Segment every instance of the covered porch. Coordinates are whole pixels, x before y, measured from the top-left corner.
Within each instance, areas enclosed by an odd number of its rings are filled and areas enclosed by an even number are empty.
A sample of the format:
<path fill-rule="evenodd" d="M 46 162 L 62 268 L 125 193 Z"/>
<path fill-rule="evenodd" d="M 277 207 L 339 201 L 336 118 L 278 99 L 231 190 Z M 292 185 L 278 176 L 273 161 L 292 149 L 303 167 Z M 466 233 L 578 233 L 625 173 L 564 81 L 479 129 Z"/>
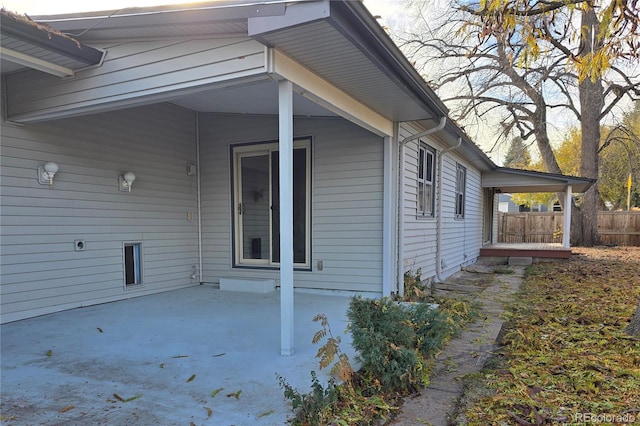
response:
<path fill-rule="evenodd" d="M 32 139 L 55 146 L 47 159 L 33 158 L 32 162 L 52 162 L 61 167 L 54 183 L 36 188 L 42 197 L 62 205 L 49 224 L 69 216 L 63 196 L 81 198 L 78 192 L 90 193 L 94 203 L 117 204 L 120 210 L 95 220 L 81 232 L 70 227 L 86 250 L 64 256 L 95 256 L 98 249 L 115 259 L 107 283 L 91 293 L 84 283 L 96 281 L 93 277 L 79 278 L 72 285 L 83 286 L 83 297 L 60 277 L 59 292 L 46 280 L 28 284 L 46 295 L 37 302 L 19 300 L 7 321 L 60 309 L 165 291 L 171 287 L 218 283 L 222 280 L 265 280 L 280 289 L 280 326 L 266 335 L 280 337 L 282 355 L 294 354 L 294 288 L 378 294 L 390 294 L 394 286 L 394 172 L 397 156 L 393 149 L 396 121 L 440 117 L 427 94 L 416 100 L 412 92 L 423 89 L 408 74 L 399 81 L 385 72 L 382 31 L 361 4 L 320 2 L 232 7 L 212 2 L 194 7 L 149 8 L 111 14 L 106 22 L 100 13 L 37 18 L 60 32 L 76 34 L 88 27 L 81 40 L 109 51 L 94 66 L 68 70 L 73 77 L 62 81 L 57 74 L 43 75 L 40 56 L 6 69 L 8 125 L 24 126 Z M 137 272 L 123 287 L 118 268 L 123 244 L 136 248 L 124 265 Z M 112 182 L 133 174 L 135 181 L 114 194 Z M 357 29 L 368 34 L 362 41 L 352 28 L 354 16 L 364 16 Z M 64 300 L 65 305 L 49 306 L 50 294 Z M 321 48 L 330 39 L 336 47 L 330 51 Z M 334 69 L 338 60 L 349 72 Z M 47 41 L 37 44 L 47 52 Z M 97 226 L 106 226 L 96 238 Z M 52 133 L 61 136 L 50 143 Z"/>
<path fill-rule="evenodd" d="M 487 211 L 492 212 L 485 217 L 485 235 L 490 236 L 485 241 L 480 251 L 480 257 L 505 258 L 531 258 L 535 261 L 540 261 L 558 259 L 566 259 L 571 257 L 571 246 L 570 242 L 571 226 L 572 198 L 574 193 L 583 193 L 595 183 L 595 179 L 499 167 L 489 173 L 483 174 L 482 185 L 491 195 L 492 205 Z M 498 228 L 496 195 L 500 193 L 537 193 L 540 192 L 553 192 L 561 194 L 561 201 L 564 217 L 561 229 L 562 237 L 562 243 L 505 243 L 497 241 L 498 233 Z"/>

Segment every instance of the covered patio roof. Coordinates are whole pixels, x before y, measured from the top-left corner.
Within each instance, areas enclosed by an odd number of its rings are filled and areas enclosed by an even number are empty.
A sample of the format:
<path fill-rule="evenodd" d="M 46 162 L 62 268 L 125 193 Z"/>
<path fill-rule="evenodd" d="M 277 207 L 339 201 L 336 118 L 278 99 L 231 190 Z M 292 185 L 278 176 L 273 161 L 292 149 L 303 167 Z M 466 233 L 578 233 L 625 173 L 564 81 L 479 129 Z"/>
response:
<path fill-rule="evenodd" d="M 324 0 L 286 2 L 260 1 L 255 2 L 229 1 L 206 2 L 187 5 L 164 6 L 49 16 L 35 16 L 34 19 L 66 34 L 75 34 L 83 43 L 98 44 L 105 40 L 134 39 L 144 40 L 160 37 L 220 37 L 249 36 L 283 53 L 314 72 L 320 77 L 392 121 L 407 121 L 438 118 L 447 115 L 448 110 L 396 46 L 361 2 L 339 2 Z M 216 113 L 224 98 L 213 104 L 198 104 L 203 111 Z M 253 91 L 273 90 L 266 85 L 255 85 Z M 273 104 L 269 113 L 277 114 L 277 104 Z M 246 105 L 244 113 L 254 113 L 250 105 Z M 228 92 L 224 96 L 234 99 L 235 94 Z M 185 98 L 176 102 L 188 104 L 189 100 Z"/>
<path fill-rule="evenodd" d="M 493 171 L 482 174 L 482 187 L 487 188 L 494 188 L 504 193 L 523 193 L 546 192 L 566 192 L 567 186 L 571 186 L 573 192 L 580 193 L 584 192 L 590 188 L 596 181 L 596 179 L 577 177 L 565 175 L 509 168 L 503 167 L 496 167 Z"/>

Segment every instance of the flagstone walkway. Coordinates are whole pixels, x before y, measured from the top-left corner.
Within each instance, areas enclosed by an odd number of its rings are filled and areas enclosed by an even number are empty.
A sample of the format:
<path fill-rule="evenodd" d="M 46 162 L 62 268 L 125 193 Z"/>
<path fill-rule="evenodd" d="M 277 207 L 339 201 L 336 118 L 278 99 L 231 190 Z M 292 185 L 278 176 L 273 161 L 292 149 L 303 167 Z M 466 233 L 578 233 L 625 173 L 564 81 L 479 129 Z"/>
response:
<path fill-rule="evenodd" d="M 473 265 L 447 279 L 444 283 L 436 285 L 436 291 L 441 295 L 451 294 L 464 295 L 480 300 L 482 304 L 479 319 L 468 327 L 456 338 L 450 341 L 437 357 L 430 384 L 418 394 L 405 400 L 400 412 L 390 424 L 394 425 L 411 426 L 417 425 L 444 426 L 451 424 L 451 417 L 454 413 L 463 390 L 463 378 L 467 375 L 481 370 L 484 364 L 497 347 L 496 339 L 504 322 L 502 315 L 506 305 L 518 290 L 524 275 L 524 267 L 516 266 L 493 266 Z M 514 271 L 510 274 L 494 272 L 496 268 Z"/>

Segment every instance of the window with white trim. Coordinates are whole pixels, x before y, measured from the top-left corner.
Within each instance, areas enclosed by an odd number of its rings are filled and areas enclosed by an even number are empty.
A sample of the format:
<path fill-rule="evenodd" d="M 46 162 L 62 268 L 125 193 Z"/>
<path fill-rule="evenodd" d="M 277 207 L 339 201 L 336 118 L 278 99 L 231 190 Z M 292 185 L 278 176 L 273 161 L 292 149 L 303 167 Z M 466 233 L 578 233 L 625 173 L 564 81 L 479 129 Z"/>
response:
<path fill-rule="evenodd" d="M 240 266 L 278 266 L 280 261 L 280 249 L 279 154 L 277 143 L 261 143 L 248 145 L 232 147 L 234 172 L 233 175 L 234 211 L 234 244 L 235 248 L 234 264 Z M 294 141 L 293 160 L 293 235 L 294 267 L 310 267 L 310 168 L 311 158 L 310 139 Z"/>
<path fill-rule="evenodd" d="M 429 217 L 434 217 L 435 193 L 435 183 L 436 153 L 435 149 L 420 141 L 419 148 L 418 159 L 417 192 L 417 212 L 418 216 Z"/>
<path fill-rule="evenodd" d="M 457 164 L 456 171 L 456 177 L 455 200 L 455 218 L 464 218 L 465 210 L 466 186 L 466 169 L 463 165 Z"/>

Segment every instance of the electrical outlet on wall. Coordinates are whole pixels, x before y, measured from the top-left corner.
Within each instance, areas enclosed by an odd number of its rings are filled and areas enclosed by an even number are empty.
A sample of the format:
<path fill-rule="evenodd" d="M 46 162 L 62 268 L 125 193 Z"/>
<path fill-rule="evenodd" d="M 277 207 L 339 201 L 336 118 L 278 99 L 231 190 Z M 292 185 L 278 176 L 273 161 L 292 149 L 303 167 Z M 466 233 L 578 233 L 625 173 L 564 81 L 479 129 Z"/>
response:
<path fill-rule="evenodd" d="M 323 269 L 323 262 L 322 260 L 318 260 L 317 263 L 317 271 L 322 271 Z"/>

